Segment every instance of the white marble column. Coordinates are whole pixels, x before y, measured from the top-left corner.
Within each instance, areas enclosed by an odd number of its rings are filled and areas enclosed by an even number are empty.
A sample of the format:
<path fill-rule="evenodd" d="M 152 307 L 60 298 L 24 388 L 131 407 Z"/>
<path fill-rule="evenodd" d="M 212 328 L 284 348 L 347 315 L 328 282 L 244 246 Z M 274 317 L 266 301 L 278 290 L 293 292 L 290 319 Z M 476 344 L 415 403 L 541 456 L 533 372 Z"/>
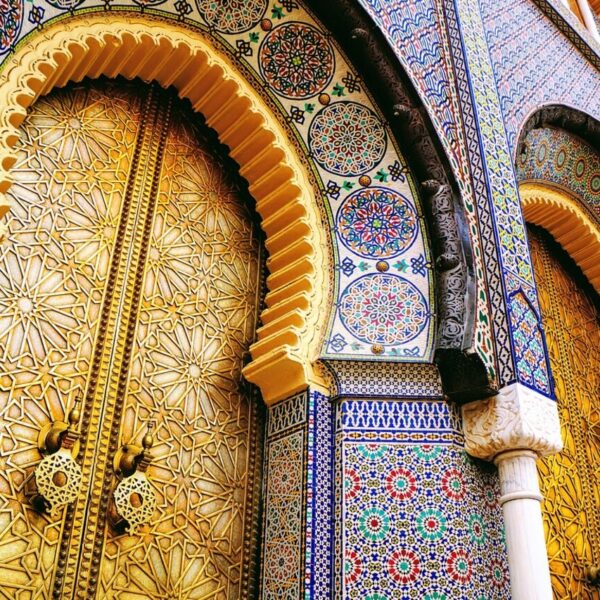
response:
<path fill-rule="evenodd" d="M 589 5 L 588 0 L 577 0 L 578 5 L 586 27 L 596 42 L 600 43 L 600 36 L 596 22 L 593 15 L 591 7 Z"/>
<path fill-rule="evenodd" d="M 527 450 L 514 450 L 500 453 L 495 457 L 494 462 L 498 466 L 501 492 L 500 503 L 503 509 L 505 524 L 506 539 L 513 600 L 552 600 L 552 592 L 541 510 L 541 499 L 536 464 L 537 454 Z"/>
<path fill-rule="evenodd" d="M 559 417 L 555 402 L 517 383 L 501 389 L 496 396 L 462 405 L 462 413 L 467 451 L 474 456 L 494 462 L 498 466 L 501 491 L 500 503 L 503 507 L 511 584 L 512 600 L 552 600 L 552 594 L 541 508 L 541 499 L 536 464 L 537 458 L 559 452 L 562 448 Z"/>

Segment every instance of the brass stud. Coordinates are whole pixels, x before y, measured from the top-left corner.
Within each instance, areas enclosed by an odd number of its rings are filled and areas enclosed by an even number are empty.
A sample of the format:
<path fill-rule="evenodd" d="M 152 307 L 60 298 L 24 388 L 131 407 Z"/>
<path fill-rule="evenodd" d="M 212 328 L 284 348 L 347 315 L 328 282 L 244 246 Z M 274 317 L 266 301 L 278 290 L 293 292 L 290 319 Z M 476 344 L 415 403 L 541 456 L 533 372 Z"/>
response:
<path fill-rule="evenodd" d="M 364 187 L 368 187 L 371 183 L 372 180 L 371 179 L 368 175 L 362 175 L 359 179 L 359 184 Z"/>
<path fill-rule="evenodd" d="M 387 261 L 381 260 L 376 263 L 376 267 L 378 271 L 383 272 L 387 272 L 389 269 L 389 264 Z"/>
<path fill-rule="evenodd" d="M 384 352 L 384 348 L 382 345 L 376 344 L 371 347 L 371 349 L 372 353 L 378 355 L 382 354 Z"/>
<path fill-rule="evenodd" d="M 330 103 L 330 98 L 329 94 L 323 93 L 319 95 L 318 99 L 320 103 L 321 104 L 326 106 L 327 105 Z"/>

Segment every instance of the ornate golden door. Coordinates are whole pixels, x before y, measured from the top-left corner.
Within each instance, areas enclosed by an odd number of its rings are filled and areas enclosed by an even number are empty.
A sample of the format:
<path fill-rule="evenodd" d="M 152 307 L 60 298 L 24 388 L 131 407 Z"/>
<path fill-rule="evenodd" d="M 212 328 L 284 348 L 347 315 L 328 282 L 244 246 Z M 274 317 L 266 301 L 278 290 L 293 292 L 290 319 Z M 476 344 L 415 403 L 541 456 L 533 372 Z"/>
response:
<path fill-rule="evenodd" d="M 552 581 L 556 600 L 582 600 L 600 598 L 600 588 L 590 583 L 587 568 L 600 565 L 600 341 L 599 298 L 566 254 L 546 232 L 538 228 L 529 228 L 529 237 L 558 404 L 565 447 L 563 451 L 539 463 L 540 480 L 544 501 L 543 506 Z"/>
<path fill-rule="evenodd" d="M 14 205 L 8 219 L 8 234 L 0 247 L 0 598 L 120 598 L 125 599 L 236 598 L 250 595 L 255 564 L 261 433 L 259 402 L 241 379 L 242 359 L 254 335 L 260 293 L 262 244 L 246 189 L 210 130 L 171 93 L 140 83 L 102 81 L 58 91 L 36 103 L 23 127 L 11 195 Z M 84 482 L 77 500 L 54 517 L 36 512 L 25 497 L 25 481 L 39 462 L 38 433 L 51 422 L 63 419 L 79 393 L 83 395 L 79 457 Z M 157 504 L 150 522 L 132 533 L 117 532 L 107 521 L 115 479 L 113 459 L 121 445 L 140 440 L 149 420 L 155 422 L 154 458 L 147 472 Z"/>

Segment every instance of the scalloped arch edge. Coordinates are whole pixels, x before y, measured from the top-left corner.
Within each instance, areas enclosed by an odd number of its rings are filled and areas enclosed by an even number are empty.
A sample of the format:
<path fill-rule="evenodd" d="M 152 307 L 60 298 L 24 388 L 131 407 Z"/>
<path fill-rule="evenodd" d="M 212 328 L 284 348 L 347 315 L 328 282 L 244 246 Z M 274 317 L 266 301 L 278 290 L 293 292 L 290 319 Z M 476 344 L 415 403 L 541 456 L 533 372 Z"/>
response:
<path fill-rule="evenodd" d="M 8 59 L 0 76 L 0 194 L 4 194 L 11 185 L 10 169 L 17 160 L 13 148 L 19 138 L 18 128 L 27 115 L 27 108 L 39 97 L 70 82 L 89 78 L 122 76 L 157 82 L 164 87 L 175 86 L 180 97 L 188 98 L 196 112 L 201 112 L 240 166 L 240 173 L 246 178 L 265 232 L 270 273 L 261 326 L 257 329 L 257 341 L 249 348 L 253 360 L 242 370 L 246 379 L 258 386 L 266 403 L 272 404 L 320 381 L 312 363 L 325 304 L 329 284 L 325 275 L 329 261 L 314 191 L 304 166 L 292 150 L 282 127 L 249 83 L 236 70 L 232 63 L 215 49 L 201 34 L 170 23 L 127 13 L 88 15 L 61 21 L 34 35 Z M 7 197 L 0 198 L 0 217 L 11 208 Z"/>

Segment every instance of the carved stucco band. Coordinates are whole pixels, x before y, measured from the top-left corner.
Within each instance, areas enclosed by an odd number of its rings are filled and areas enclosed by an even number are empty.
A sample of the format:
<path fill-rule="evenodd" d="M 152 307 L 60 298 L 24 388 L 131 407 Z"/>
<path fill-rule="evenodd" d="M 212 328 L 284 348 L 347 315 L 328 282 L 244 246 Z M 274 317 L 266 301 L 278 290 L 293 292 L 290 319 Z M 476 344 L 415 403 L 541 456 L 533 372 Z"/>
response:
<path fill-rule="evenodd" d="M 500 453 L 517 449 L 531 450 L 541 456 L 548 455 L 558 452 L 562 449 L 562 442 L 559 418 L 556 402 L 518 383 L 514 383 L 501 389 L 498 394 L 487 399 L 471 402 L 462 406 L 463 425 L 465 436 L 465 448 L 468 453 L 481 459 L 492 460 Z"/>
<path fill-rule="evenodd" d="M 181 97 L 188 98 L 196 111 L 203 113 L 208 124 L 218 132 L 221 141 L 229 146 L 231 155 L 239 163 L 241 174 L 247 179 L 266 233 L 270 275 L 267 280 L 268 292 L 256 343 L 251 346 L 252 361 L 244 370 L 245 377 L 259 386 L 267 403 L 275 402 L 307 387 L 314 377 L 311 365 L 311 354 L 318 342 L 315 338 L 319 328 L 316 320 L 326 311 L 318 309 L 328 295 L 326 274 L 328 261 L 313 190 L 304 167 L 294 152 L 285 132 L 258 95 L 225 56 L 219 54 L 201 34 L 136 14 L 90 15 L 59 22 L 35 35 L 8 59 L 0 77 L 0 195 L 10 187 L 9 171 L 16 159 L 12 150 L 19 136 L 17 129 L 27 114 L 27 108 L 40 96 L 71 81 L 79 81 L 85 77 L 138 77 L 148 82 L 154 80 L 165 87 L 174 86 Z M 0 217 L 9 209 L 6 197 L 0 199 Z"/>
<path fill-rule="evenodd" d="M 426 199 L 427 222 L 433 243 L 433 251 L 436 267 L 437 314 L 440 320 L 434 360 L 440 371 L 445 393 L 455 401 L 462 402 L 487 396 L 495 391 L 491 389 L 487 371 L 481 358 L 473 349 L 475 325 L 476 287 L 472 246 L 467 227 L 466 212 L 456 192 L 456 180 L 450 181 L 452 170 L 436 135 L 422 100 L 411 81 L 409 69 L 405 70 L 382 33 L 364 9 L 354 0 L 306 0 L 308 4 L 322 22 L 328 27 L 349 57 L 359 76 L 374 95 L 378 106 L 388 121 L 418 181 L 423 182 L 436 181 Z M 449 268 L 447 258 L 460 261 L 455 267 Z"/>
<path fill-rule="evenodd" d="M 436 257 L 435 261 L 437 277 L 438 305 L 438 313 L 437 348 L 455 348 L 462 349 L 465 327 L 464 321 L 467 280 L 467 269 L 455 219 L 453 199 L 450 187 L 435 180 L 429 180 L 422 183 L 430 217 Z"/>

